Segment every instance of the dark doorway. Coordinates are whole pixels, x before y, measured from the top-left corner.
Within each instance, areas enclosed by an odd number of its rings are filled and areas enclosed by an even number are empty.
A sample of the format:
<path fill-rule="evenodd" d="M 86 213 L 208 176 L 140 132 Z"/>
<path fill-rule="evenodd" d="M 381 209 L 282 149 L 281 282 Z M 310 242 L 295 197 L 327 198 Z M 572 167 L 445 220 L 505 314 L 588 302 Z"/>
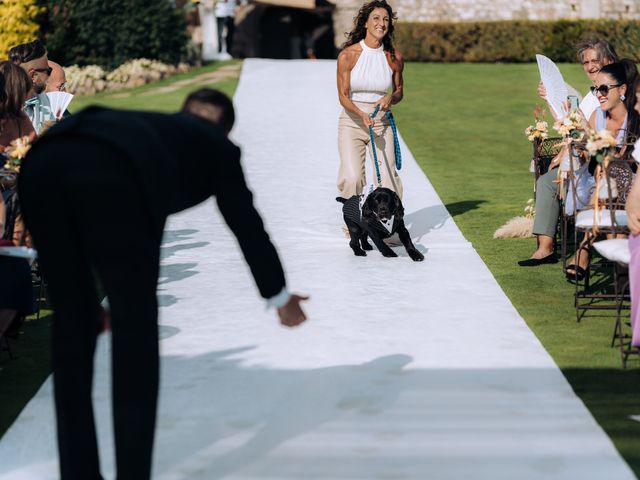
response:
<path fill-rule="evenodd" d="M 232 54 L 236 58 L 256 57 L 280 59 L 323 58 L 336 58 L 336 50 L 333 43 L 334 35 L 332 15 L 332 7 L 320 7 L 312 9 L 307 9 L 254 4 L 252 9 L 244 15 L 236 25 L 235 44 Z"/>

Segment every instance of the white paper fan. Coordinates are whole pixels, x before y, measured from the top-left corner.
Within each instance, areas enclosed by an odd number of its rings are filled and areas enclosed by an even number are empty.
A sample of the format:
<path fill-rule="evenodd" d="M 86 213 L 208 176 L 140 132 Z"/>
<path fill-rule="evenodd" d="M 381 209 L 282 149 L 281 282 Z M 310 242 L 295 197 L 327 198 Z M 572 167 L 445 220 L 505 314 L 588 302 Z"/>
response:
<path fill-rule="evenodd" d="M 71 93 L 55 91 L 57 92 L 47 92 L 51 106 L 51 110 L 54 114 L 56 118 L 60 119 L 75 95 L 69 94 Z"/>
<path fill-rule="evenodd" d="M 563 117 L 568 114 L 565 103 L 568 95 L 568 90 L 561 74 L 555 63 L 545 56 L 537 54 L 536 57 L 541 79 L 545 87 L 547 95 L 547 100 L 557 117 Z"/>

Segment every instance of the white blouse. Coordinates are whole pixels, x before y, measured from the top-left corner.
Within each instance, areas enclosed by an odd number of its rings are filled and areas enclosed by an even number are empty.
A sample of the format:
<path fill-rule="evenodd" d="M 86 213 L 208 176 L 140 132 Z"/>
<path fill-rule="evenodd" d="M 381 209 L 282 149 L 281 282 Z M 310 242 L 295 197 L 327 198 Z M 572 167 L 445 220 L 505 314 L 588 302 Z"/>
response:
<path fill-rule="evenodd" d="M 382 45 L 377 48 L 369 48 L 362 39 L 359 43 L 363 50 L 356 64 L 351 71 L 350 78 L 350 96 L 351 100 L 360 102 L 373 103 L 377 102 L 382 97 L 388 94 L 392 86 L 392 80 L 393 72 L 388 62 Z"/>

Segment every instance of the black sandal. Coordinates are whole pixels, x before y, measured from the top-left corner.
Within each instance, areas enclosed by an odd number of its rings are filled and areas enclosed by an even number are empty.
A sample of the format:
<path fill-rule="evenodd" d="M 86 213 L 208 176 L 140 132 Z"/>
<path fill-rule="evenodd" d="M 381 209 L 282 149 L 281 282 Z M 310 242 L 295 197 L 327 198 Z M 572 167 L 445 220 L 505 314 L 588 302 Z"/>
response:
<path fill-rule="evenodd" d="M 585 278 L 587 274 L 587 270 L 580 266 L 573 264 L 569 264 L 565 269 L 565 273 L 567 280 L 571 280 L 580 281 Z M 574 273 L 569 272 L 570 269 Z"/>
<path fill-rule="evenodd" d="M 587 267 L 585 268 L 575 264 L 570 264 L 566 266 L 564 270 L 567 280 L 571 280 L 580 281 L 584 279 L 587 275 L 588 271 L 588 267 L 590 260 L 590 252 L 588 247 L 584 246 L 580 246 L 576 251 L 575 260 L 579 262 L 580 261 L 581 251 L 585 251 L 587 258 Z M 572 272 L 568 271 L 571 270 Z"/>

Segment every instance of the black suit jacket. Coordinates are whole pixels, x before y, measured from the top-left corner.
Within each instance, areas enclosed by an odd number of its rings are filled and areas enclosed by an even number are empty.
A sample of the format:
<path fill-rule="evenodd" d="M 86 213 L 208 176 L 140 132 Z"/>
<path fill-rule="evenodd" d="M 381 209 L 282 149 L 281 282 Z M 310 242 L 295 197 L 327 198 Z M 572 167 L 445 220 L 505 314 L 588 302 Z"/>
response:
<path fill-rule="evenodd" d="M 200 203 L 213 195 L 226 222 L 236 237 L 262 296 L 268 298 L 277 294 L 285 285 L 284 273 L 276 251 L 267 234 L 260 216 L 253 206 L 252 195 L 246 184 L 240 161 L 240 149 L 227 139 L 222 130 L 206 120 L 189 113 L 162 114 L 153 112 L 129 111 L 90 107 L 60 122 L 51 128 L 35 142 L 32 151 L 44 149 L 48 143 L 55 142 L 57 138 L 78 136 L 92 139 L 114 150 L 114 157 L 123 157 L 132 164 L 157 231 L 161 233 L 167 216 Z"/>

